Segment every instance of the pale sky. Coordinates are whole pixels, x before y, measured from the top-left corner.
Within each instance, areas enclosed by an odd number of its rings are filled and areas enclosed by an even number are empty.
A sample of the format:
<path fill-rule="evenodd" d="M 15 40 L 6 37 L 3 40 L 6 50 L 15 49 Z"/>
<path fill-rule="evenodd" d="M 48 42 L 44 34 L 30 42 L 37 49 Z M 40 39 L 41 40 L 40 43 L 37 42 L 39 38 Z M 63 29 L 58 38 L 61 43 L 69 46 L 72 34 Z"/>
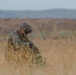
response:
<path fill-rule="evenodd" d="M 76 9 L 76 0 L 0 0 L 0 9 L 7 10 L 39 10 L 50 9 L 57 8 L 70 9 Z"/>

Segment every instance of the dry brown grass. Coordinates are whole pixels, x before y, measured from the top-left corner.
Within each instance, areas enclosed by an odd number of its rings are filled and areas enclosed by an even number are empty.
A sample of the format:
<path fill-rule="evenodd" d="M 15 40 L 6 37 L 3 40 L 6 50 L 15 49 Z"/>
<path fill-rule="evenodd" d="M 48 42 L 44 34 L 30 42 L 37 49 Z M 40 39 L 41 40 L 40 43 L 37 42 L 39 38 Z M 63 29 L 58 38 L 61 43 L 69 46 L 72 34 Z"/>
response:
<path fill-rule="evenodd" d="M 0 19 L 0 75 L 76 75 L 76 20 L 56 19 Z M 31 37 L 30 37 L 36 45 L 41 51 L 41 55 L 45 58 L 46 58 L 46 63 L 48 63 L 44 66 L 40 67 L 35 67 L 29 68 L 27 64 L 23 65 L 23 66 L 18 65 L 18 68 L 10 65 L 10 67 L 6 62 L 5 57 L 5 53 L 7 41 L 8 36 L 5 35 L 13 31 L 14 31 L 17 27 L 18 29 L 22 22 L 26 22 L 28 23 L 33 27 L 33 31 L 32 38 Z M 34 36 L 34 39 L 32 39 L 33 38 Z M 3 37 L 2 35 L 3 33 Z M 46 36 L 48 37 L 45 37 Z"/>
<path fill-rule="evenodd" d="M 15 67 L 10 67 L 12 66 L 9 67 L 6 63 L 5 58 L 4 54 L 5 56 L 6 42 L 2 41 L 0 43 L 0 75 L 76 75 L 76 38 L 71 39 L 69 38 L 67 39 L 55 39 L 57 40 L 53 39 L 45 39 L 47 40 L 39 39 L 33 39 L 33 41 L 41 51 L 42 56 L 45 58 L 46 58 L 46 60 L 47 64 L 45 66 L 41 67 L 36 67 L 29 69 L 28 66 L 21 66 L 20 69 L 16 69 Z M 30 74 L 27 74 L 28 73 Z"/>

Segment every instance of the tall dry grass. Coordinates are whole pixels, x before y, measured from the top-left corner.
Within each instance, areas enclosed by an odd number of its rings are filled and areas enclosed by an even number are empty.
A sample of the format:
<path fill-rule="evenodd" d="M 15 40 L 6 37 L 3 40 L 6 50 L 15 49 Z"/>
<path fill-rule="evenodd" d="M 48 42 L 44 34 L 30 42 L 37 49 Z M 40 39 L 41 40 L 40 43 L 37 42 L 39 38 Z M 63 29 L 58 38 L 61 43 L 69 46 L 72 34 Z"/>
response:
<path fill-rule="evenodd" d="M 0 43 L 0 75 L 76 75 L 76 38 L 72 38 L 71 40 L 71 38 L 65 39 L 59 38 L 61 39 L 44 39 L 46 40 L 40 39 L 33 39 L 33 41 L 36 45 L 41 51 L 41 55 L 46 59 L 46 62 L 47 64 L 41 67 L 36 67 L 28 68 L 27 64 L 23 66 L 19 66 L 19 68 L 15 68 L 14 66 L 8 66 L 8 64 L 6 62 L 5 58 L 5 54 L 6 46 L 7 42 L 2 40 Z"/>

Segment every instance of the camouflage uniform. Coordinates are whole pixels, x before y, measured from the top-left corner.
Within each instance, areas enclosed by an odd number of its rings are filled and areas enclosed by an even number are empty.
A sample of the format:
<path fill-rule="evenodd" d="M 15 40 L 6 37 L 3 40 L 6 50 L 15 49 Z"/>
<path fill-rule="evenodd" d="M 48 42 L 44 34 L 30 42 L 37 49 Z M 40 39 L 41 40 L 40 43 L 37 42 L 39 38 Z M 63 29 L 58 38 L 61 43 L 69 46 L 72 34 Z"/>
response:
<path fill-rule="evenodd" d="M 32 60 L 30 62 L 35 65 L 39 66 L 44 64 L 45 62 L 43 58 L 40 54 L 39 49 L 33 44 L 34 43 L 30 41 L 27 37 L 28 36 L 22 36 L 19 32 L 18 30 L 10 34 L 10 36 L 8 40 L 7 51 L 6 52 L 6 56 L 7 60 L 12 61 L 12 60 L 18 63 L 19 61 L 20 63 L 25 62 L 26 63 L 27 60 L 27 63 L 29 58 Z M 22 55 L 21 53 L 22 50 Z M 22 60 L 23 58 L 23 62 Z M 13 61 L 12 63 L 14 63 Z M 26 61 L 25 61 L 25 60 L 26 60 Z"/>

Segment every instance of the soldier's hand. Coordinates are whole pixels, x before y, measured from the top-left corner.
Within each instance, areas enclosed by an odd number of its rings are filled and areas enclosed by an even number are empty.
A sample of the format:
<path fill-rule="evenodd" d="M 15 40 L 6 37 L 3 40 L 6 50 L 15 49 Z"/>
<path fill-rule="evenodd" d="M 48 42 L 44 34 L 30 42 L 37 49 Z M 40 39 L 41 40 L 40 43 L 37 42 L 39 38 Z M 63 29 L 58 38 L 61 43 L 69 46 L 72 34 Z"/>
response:
<path fill-rule="evenodd" d="M 29 46 L 31 49 L 38 50 L 38 48 L 33 44 L 29 44 Z"/>
<path fill-rule="evenodd" d="M 30 46 L 28 47 L 33 48 L 34 45 L 32 43 L 28 45 Z"/>

